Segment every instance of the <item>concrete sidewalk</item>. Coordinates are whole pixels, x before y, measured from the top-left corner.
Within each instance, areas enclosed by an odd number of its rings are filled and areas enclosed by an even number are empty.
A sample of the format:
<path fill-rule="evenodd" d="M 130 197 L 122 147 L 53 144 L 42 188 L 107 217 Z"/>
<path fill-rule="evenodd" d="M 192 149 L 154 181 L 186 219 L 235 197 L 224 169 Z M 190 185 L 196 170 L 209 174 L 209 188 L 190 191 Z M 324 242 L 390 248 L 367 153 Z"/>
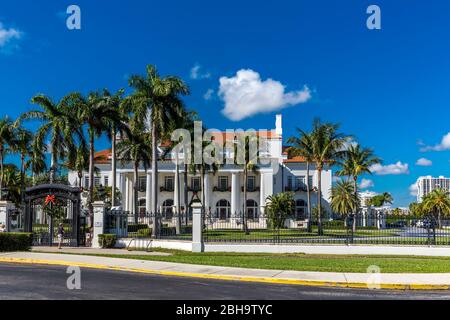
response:
<path fill-rule="evenodd" d="M 17 263 L 71 266 L 153 274 L 168 276 L 190 277 L 223 280 L 297 285 L 360 288 L 396 289 L 403 290 L 409 289 L 420 290 L 448 290 L 450 286 L 450 274 L 389 274 L 355 273 L 304 272 L 300 271 L 265 270 L 238 268 L 196 265 L 151 261 L 76 255 L 26 252 L 19 252 L 15 253 L 0 253 L 0 263 Z"/>

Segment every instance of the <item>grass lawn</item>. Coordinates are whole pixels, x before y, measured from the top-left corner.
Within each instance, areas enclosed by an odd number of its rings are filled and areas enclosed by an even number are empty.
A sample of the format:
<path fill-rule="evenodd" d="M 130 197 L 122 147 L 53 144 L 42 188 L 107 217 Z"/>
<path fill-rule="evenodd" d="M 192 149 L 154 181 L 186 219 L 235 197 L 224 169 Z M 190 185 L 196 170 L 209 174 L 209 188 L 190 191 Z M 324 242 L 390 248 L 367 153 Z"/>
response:
<path fill-rule="evenodd" d="M 339 272 L 366 273 L 369 266 L 376 265 L 380 267 L 382 273 L 450 273 L 450 257 L 418 257 L 410 256 L 406 257 L 394 256 L 371 256 L 351 255 L 347 256 L 333 255 L 278 254 L 223 253 L 196 253 L 173 250 L 159 249 L 153 251 L 166 252 L 173 254 L 169 256 L 149 256 L 139 255 L 139 251 L 134 255 L 111 255 L 95 254 L 95 256 L 144 260 L 161 261 L 202 265 L 224 266 L 261 269 L 295 270 L 302 271 Z"/>

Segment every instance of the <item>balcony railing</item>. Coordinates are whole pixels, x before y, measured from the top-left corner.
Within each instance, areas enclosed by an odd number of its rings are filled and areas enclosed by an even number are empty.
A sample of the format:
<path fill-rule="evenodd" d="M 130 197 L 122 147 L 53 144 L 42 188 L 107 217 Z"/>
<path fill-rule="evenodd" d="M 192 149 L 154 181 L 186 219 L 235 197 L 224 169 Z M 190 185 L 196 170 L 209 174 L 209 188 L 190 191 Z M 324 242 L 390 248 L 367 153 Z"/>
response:
<path fill-rule="evenodd" d="M 231 192 L 231 187 L 226 187 L 226 188 L 222 186 L 215 186 L 213 189 L 214 192 Z"/>
<path fill-rule="evenodd" d="M 247 188 L 247 192 L 253 193 L 254 192 L 258 192 L 260 191 L 260 187 L 256 187 L 252 188 Z M 242 185 L 241 189 L 243 193 L 244 191 L 244 187 Z"/>

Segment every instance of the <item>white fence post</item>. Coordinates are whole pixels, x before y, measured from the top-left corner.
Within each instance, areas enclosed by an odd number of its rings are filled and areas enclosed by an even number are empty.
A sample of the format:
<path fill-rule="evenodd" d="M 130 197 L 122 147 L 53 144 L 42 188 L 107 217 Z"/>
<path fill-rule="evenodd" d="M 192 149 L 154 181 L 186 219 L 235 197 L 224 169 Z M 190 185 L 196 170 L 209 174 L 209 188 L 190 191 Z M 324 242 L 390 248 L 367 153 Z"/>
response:
<path fill-rule="evenodd" d="M 9 211 L 14 208 L 14 206 L 12 202 L 8 201 L 0 201 L 0 225 L 2 225 L 2 224 L 6 226 L 6 230 L 8 233 L 10 228 L 9 215 Z"/>
<path fill-rule="evenodd" d="M 93 234 L 92 247 L 95 248 L 100 248 L 99 240 L 99 236 L 100 234 L 104 234 L 104 222 L 105 206 L 104 202 L 100 201 L 98 201 L 93 203 L 94 219 Z"/>
<path fill-rule="evenodd" d="M 192 204 L 193 218 L 192 241 L 192 252 L 204 252 L 204 246 L 202 233 L 203 231 L 203 222 L 202 207 L 201 203 L 196 202 Z"/>

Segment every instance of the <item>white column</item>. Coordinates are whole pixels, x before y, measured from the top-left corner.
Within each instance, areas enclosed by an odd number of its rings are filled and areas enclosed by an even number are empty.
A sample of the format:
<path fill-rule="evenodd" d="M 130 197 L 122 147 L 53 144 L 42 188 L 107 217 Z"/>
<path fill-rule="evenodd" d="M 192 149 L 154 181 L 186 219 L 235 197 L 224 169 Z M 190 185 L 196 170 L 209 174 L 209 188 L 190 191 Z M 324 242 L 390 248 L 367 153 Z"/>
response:
<path fill-rule="evenodd" d="M 180 190 L 180 180 L 179 169 L 176 168 L 175 172 L 174 183 L 174 213 L 178 214 L 177 210 L 179 206 L 180 202 L 180 195 L 181 197 Z"/>
<path fill-rule="evenodd" d="M 237 173 L 232 173 L 231 190 L 231 217 L 234 218 L 237 216 L 239 216 L 240 212 L 242 209 L 240 206 L 240 194 L 241 190 L 239 190 L 239 184 L 240 186 L 239 179 L 239 174 Z"/>
<path fill-rule="evenodd" d="M 146 177 L 146 210 L 149 214 L 151 211 L 151 172 L 147 172 Z"/>
<path fill-rule="evenodd" d="M 8 232 L 10 231 L 9 228 L 10 223 L 9 222 L 9 211 L 14 208 L 14 205 L 11 203 L 13 202 L 5 201 L 0 201 L 0 225 L 5 225 L 7 233 Z"/>
<path fill-rule="evenodd" d="M 205 190 L 203 190 L 203 191 L 205 195 L 205 204 L 204 204 L 206 212 L 208 213 L 211 206 L 211 201 L 210 180 L 210 176 L 207 172 L 204 177 L 204 186 Z"/>
<path fill-rule="evenodd" d="M 265 191 L 264 174 L 262 173 L 260 173 L 260 217 L 264 217 L 265 213 L 265 204 L 266 198 Z"/>

